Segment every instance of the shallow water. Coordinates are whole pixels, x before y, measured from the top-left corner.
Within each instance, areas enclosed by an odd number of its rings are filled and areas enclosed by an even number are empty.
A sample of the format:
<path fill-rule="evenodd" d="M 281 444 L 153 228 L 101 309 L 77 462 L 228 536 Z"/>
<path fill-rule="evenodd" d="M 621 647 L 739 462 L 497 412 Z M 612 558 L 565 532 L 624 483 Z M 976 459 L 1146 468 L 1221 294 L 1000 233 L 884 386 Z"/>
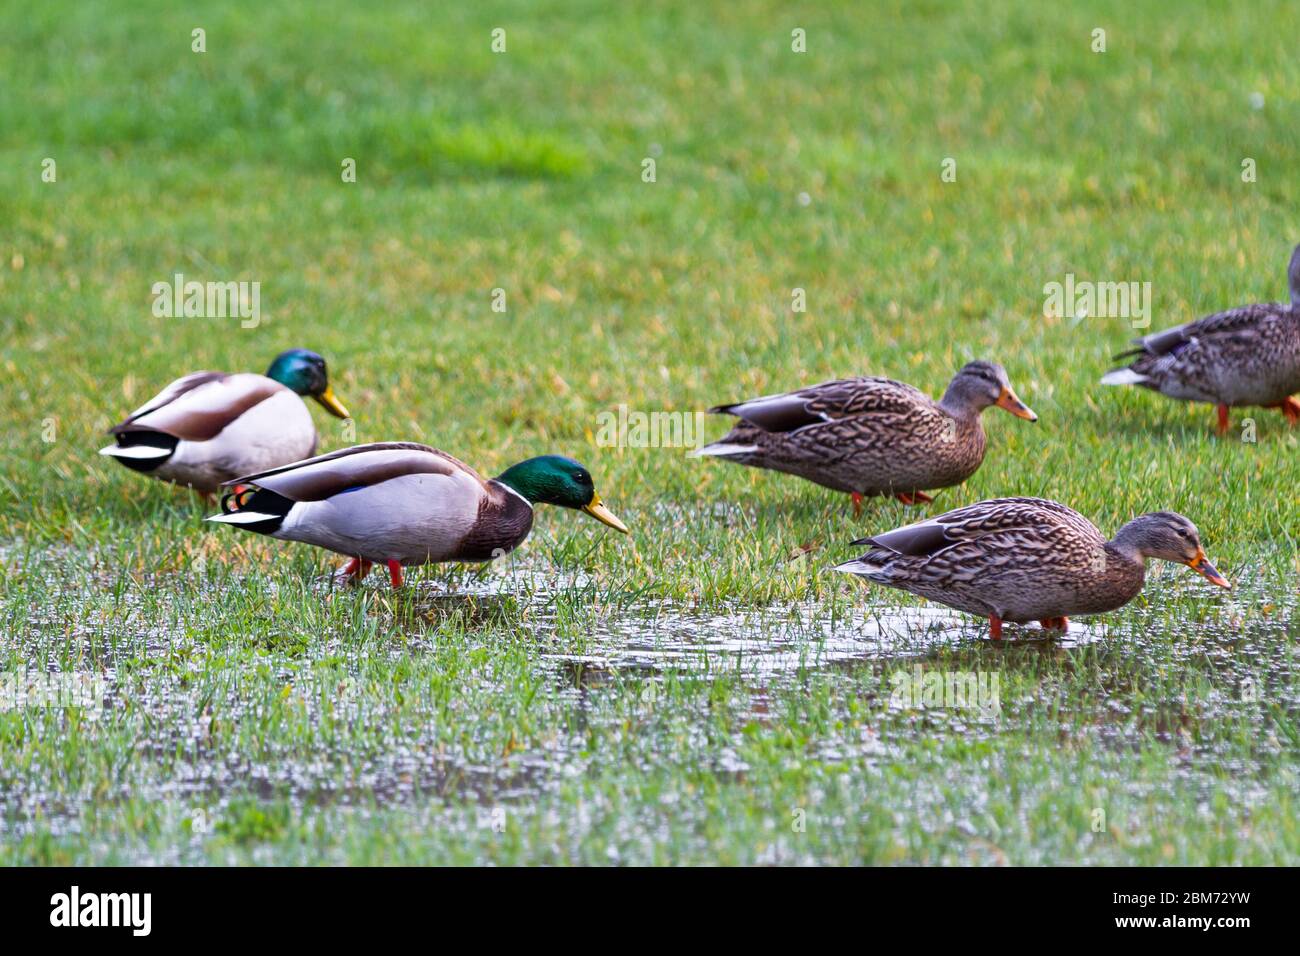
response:
<path fill-rule="evenodd" d="M 837 619 L 826 616 L 824 609 L 812 603 L 776 607 L 705 613 L 644 605 L 617 619 L 605 622 L 592 635 L 599 650 L 583 654 L 547 654 L 543 660 L 582 664 L 609 670 L 627 669 L 713 671 L 722 668 L 748 676 L 762 677 L 849 663 L 921 658 L 937 648 L 988 638 L 982 623 L 939 606 L 856 608 L 851 615 Z M 1068 633 L 1049 633 L 1036 628 L 1020 628 L 1005 641 L 1007 646 L 1048 642 L 1059 648 L 1079 647 L 1101 639 L 1105 631 L 1099 626 L 1072 622 Z"/>
<path fill-rule="evenodd" d="M 319 629 L 275 617 L 276 602 L 293 596 L 271 576 L 242 584 L 264 603 L 272 631 L 243 641 L 225 634 L 219 592 L 158 602 L 176 586 L 176 575 L 147 575 L 124 586 L 93 560 L 56 552 L 28 569 L 60 598 L 46 606 L 9 607 L 6 669 L 93 675 L 105 688 L 97 710 L 78 723 L 82 754 L 64 756 L 56 744 L 24 768 L 0 768 L 0 834 L 81 832 L 86 810 L 143 798 L 221 814 L 232 798 L 288 796 L 301 807 L 424 806 L 429 799 L 464 804 L 523 806 L 601 763 L 586 743 L 588 727 L 617 728 L 633 710 L 644 721 L 668 723 L 644 744 L 649 759 L 706 726 L 695 713 L 656 714 L 655 708 L 698 706 L 702 692 L 678 698 L 657 689 L 670 680 L 726 684 L 732 735 L 749 724 L 776 727 L 809 680 L 830 681 L 834 708 L 858 697 L 870 702 L 871 724 L 813 741 L 810 757 L 868 767 L 897 753 L 899 739 L 992 739 L 1012 728 L 1059 720 L 1061 742 L 1088 737 L 1120 752 L 1161 740 L 1192 770 L 1221 757 L 1219 740 L 1199 730 L 1231 716 L 1262 727 L 1257 712 L 1242 705 L 1242 689 L 1248 681 L 1273 708 L 1300 713 L 1295 687 L 1294 595 L 1251 577 L 1232 595 L 1197 590 L 1194 610 L 1216 609 L 1211 620 L 1188 621 L 1186 596 L 1197 580 L 1164 577 L 1135 614 L 1073 621 L 1067 634 L 1008 626 L 1004 642 L 989 641 L 985 622 L 933 605 L 870 604 L 892 593 L 862 587 L 843 600 L 702 609 L 631 594 L 600 597 L 588 576 L 521 564 L 502 570 L 419 579 L 398 597 L 376 576 L 358 592 L 323 576 L 310 584 L 323 609 L 358 612 L 353 620 Z M 996 708 L 924 704 L 919 693 L 898 699 L 894 682 L 935 673 L 997 675 L 1000 693 Z M 1231 773 L 1234 798 L 1249 804 L 1258 763 L 1297 744 L 1263 733 L 1249 755 L 1217 760 L 1216 770 Z M 548 695 L 539 715 L 549 728 L 516 747 L 497 743 L 522 716 L 493 710 L 512 706 L 523 693 Z M 103 751 L 116 776 L 91 767 L 84 781 L 51 778 L 42 765 L 58 759 L 84 760 L 87 741 Z M 720 777 L 739 779 L 752 770 L 736 741 L 708 749 L 707 765 Z M 70 714 L 29 708 L 23 719 L 51 741 L 68 732 Z M 392 628 L 381 641 L 356 636 L 368 623 Z M 438 695 L 450 669 L 461 669 L 450 701 Z M 512 682 L 542 677 L 542 689 L 513 690 Z M 514 655 L 512 667 L 497 668 L 501 655 Z"/>

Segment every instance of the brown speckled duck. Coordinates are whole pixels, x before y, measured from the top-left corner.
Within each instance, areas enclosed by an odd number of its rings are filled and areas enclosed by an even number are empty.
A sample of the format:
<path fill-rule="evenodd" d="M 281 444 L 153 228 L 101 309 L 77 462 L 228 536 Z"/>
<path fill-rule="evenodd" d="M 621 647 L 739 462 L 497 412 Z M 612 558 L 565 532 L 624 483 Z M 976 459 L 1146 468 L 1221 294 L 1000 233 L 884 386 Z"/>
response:
<path fill-rule="evenodd" d="M 986 450 L 980 412 L 994 404 L 1025 420 L 1036 421 L 1038 417 L 1016 396 L 1001 365 L 977 360 L 964 366 L 950 383 L 942 399 L 937 402 L 910 385 L 884 378 L 863 377 L 827 382 L 801 390 L 712 408 L 710 412 L 734 415 L 741 420 L 722 440 L 696 450 L 692 455 L 715 456 L 746 465 L 793 474 L 829 488 L 851 494 L 856 514 L 863 497 L 891 495 L 908 505 L 932 500 L 924 491 L 960 484 L 980 467 Z"/>
<path fill-rule="evenodd" d="M 1257 406 L 1280 409 L 1292 425 L 1300 421 L 1300 402 L 1293 396 L 1300 391 L 1300 244 L 1290 259 L 1289 274 L 1290 303 L 1253 304 L 1210 315 L 1205 318 L 1137 339 L 1138 347 L 1115 357 L 1138 356 L 1126 367 L 1110 371 L 1100 381 L 1110 385 L 1139 385 L 1178 399 L 1216 404 L 1220 436 L 1228 430 L 1230 406 Z"/>
<path fill-rule="evenodd" d="M 1000 498 L 981 502 L 853 543 L 872 546 L 863 556 L 834 568 L 939 602 L 960 611 L 989 618 L 991 637 L 1001 639 L 1003 622 L 1024 623 L 1035 620 L 1048 629 L 1067 629 L 1069 616 L 1097 614 L 1119 608 L 1134 598 L 1143 587 L 1146 559 L 1155 558 L 1187 564 L 1217 586 L 1230 586 L 1205 556 L 1196 526 L 1184 516 L 1170 512 L 1146 513 L 1125 524 L 1109 542 L 1088 519 L 1056 501 L 1033 498 Z"/>

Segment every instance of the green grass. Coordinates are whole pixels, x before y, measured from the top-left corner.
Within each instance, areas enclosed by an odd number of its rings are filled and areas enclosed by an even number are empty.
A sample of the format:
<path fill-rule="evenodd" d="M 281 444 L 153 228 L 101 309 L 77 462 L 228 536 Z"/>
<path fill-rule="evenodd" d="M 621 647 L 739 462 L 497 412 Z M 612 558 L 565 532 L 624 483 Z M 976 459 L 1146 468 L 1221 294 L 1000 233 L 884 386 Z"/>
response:
<path fill-rule="evenodd" d="M 163 4 L 58 3 L 0 11 L 0 378 L 0 673 L 53 669 L 105 675 L 110 692 L 99 712 L 53 707 L 0 711 L 0 862 L 1293 863 L 1298 862 L 1297 437 L 1275 412 L 1254 411 L 1258 441 L 1214 438 L 1211 410 L 1096 384 L 1133 331 L 1124 319 L 1043 319 L 1043 285 L 1065 278 L 1151 281 L 1155 329 L 1241 302 L 1284 297 L 1286 259 L 1299 236 L 1297 12 L 1288 4 L 893 4 L 791 12 L 785 4 L 587 3 L 280 7 L 236 1 L 197 17 Z M 526 547 L 498 567 L 416 571 L 406 592 L 330 590 L 327 554 L 202 524 L 199 502 L 96 457 L 103 430 L 177 374 L 199 368 L 262 370 L 277 351 L 301 344 L 326 354 L 357 434 L 318 414 L 324 448 L 386 438 L 430 441 L 492 474 L 533 453 L 566 452 L 591 467 L 602 496 L 635 531 L 629 541 L 575 514 L 544 510 Z M 1229 595 L 1172 566 L 1150 580 L 1142 597 L 1065 643 L 988 644 L 974 620 L 907 617 L 919 602 L 830 573 L 852 538 L 967 502 L 1004 494 L 1044 494 L 1072 505 L 1110 532 L 1139 511 L 1173 508 L 1194 518 L 1214 562 L 1240 586 Z M 981 471 L 923 512 L 876 500 L 855 520 L 844 497 L 785 477 L 685 458 L 681 449 L 596 448 L 597 414 L 607 409 L 685 410 L 852 373 L 890 374 L 935 394 L 972 357 L 1002 361 L 1039 424 L 989 412 L 990 453 Z M 196 279 L 261 281 L 263 323 L 152 317 L 149 287 L 178 271 Z M 1001 714 L 889 708 L 891 676 L 920 664 L 928 672 L 983 671 L 1000 677 Z M 790 52 L 792 28 L 808 30 L 808 54 Z M 507 53 L 489 51 L 492 28 L 507 29 Z M 207 29 L 207 53 L 189 51 L 193 27 Z M 793 566 L 782 559 L 805 542 L 820 547 Z M 940 182 L 943 158 L 958 160 L 957 183 Z M 1242 158 L 1257 160 L 1258 182 L 1241 182 Z M 808 312 L 791 312 L 792 288 L 807 290 Z M 1096 26 L 1107 29 L 1107 53 L 1089 50 Z M 657 182 L 641 181 L 643 158 L 657 159 Z M 44 158 L 57 160 L 57 183 L 41 182 Z"/>

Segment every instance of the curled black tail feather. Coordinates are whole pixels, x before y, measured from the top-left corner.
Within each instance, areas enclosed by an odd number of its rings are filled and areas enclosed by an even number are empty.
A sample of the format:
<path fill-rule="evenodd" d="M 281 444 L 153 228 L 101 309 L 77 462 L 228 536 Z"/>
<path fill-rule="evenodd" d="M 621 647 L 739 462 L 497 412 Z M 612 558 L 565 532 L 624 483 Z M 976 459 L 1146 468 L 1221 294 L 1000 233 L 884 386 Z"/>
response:
<path fill-rule="evenodd" d="M 220 506 L 223 513 L 251 512 L 267 515 L 267 520 L 238 525 L 244 529 L 265 534 L 270 534 L 278 530 L 287 514 L 294 505 L 294 501 L 272 491 L 247 484 L 236 484 L 222 496 Z"/>
<path fill-rule="evenodd" d="M 157 469 L 164 463 L 169 461 L 177 446 L 179 439 L 166 433 L 144 430 L 115 432 L 116 444 L 122 447 L 146 446 L 166 450 L 168 455 L 154 458 L 135 458 L 121 457 L 115 458 L 119 463 L 130 469 L 146 474 Z"/>

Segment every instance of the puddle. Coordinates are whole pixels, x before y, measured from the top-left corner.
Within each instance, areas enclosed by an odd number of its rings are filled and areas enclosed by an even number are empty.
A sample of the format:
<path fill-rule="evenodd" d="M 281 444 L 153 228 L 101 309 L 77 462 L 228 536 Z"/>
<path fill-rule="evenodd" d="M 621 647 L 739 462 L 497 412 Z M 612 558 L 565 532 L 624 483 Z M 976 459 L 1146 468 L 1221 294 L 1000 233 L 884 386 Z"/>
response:
<path fill-rule="evenodd" d="M 631 608 L 618 618 L 601 622 L 590 637 L 599 649 L 579 654 L 543 654 L 543 660 L 614 670 L 727 672 L 760 678 L 847 663 L 922 658 L 937 648 L 987 640 L 987 626 L 978 620 L 941 607 L 928 606 L 895 608 L 855 609 L 840 618 L 828 616 L 823 605 L 799 604 L 701 614 L 646 605 Z M 1003 647 L 1046 644 L 1063 649 L 1081 647 L 1104 638 L 1104 627 L 1071 622 L 1069 633 L 1043 631 L 1035 627 L 1007 628 Z"/>

